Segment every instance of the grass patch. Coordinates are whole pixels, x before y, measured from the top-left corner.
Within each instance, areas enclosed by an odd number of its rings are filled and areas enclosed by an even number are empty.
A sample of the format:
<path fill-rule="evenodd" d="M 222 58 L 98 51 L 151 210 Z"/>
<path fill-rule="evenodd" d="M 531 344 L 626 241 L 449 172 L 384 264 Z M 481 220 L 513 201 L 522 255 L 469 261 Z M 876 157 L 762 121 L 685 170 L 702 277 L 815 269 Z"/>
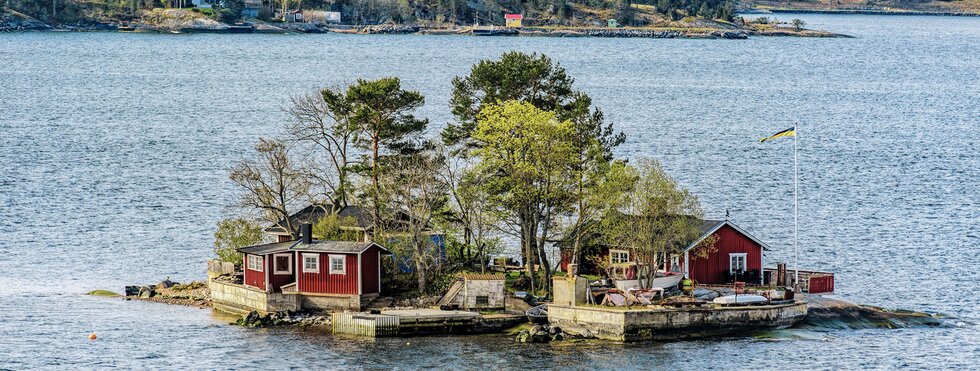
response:
<path fill-rule="evenodd" d="M 88 295 L 94 296 L 109 297 L 117 297 L 121 296 L 121 295 L 115 292 L 107 290 L 94 290 L 87 293 L 85 294 Z"/>

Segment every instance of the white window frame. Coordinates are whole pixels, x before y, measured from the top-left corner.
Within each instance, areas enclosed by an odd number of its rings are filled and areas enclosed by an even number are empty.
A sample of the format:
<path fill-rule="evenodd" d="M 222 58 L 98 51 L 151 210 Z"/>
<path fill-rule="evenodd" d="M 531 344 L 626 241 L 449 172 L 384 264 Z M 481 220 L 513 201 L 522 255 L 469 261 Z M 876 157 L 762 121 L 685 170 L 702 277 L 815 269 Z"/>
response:
<path fill-rule="evenodd" d="M 609 249 L 610 264 L 622 264 L 629 263 L 631 258 L 630 253 L 628 250 Z M 625 256 L 620 259 L 616 259 L 617 255 Z"/>
<path fill-rule="evenodd" d="M 287 253 L 279 253 L 273 255 L 273 273 L 279 275 L 292 274 L 293 258 L 293 254 Z M 283 257 L 288 258 L 287 264 L 285 270 L 280 270 L 278 264 L 278 258 Z"/>
<path fill-rule="evenodd" d="M 734 275 L 735 269 L 735 265 L 734 263 L 736 258 L 741 259 L 742 267 L 741 272 L 743 273 L 747 271 L 747 253 L 729 253 L 729 273 Z"/>
<path fill-rule="evenodd" d="M 250 254 L 247 254 L 246 259 L 247 257 L 247 265 L 248 269 L 253 271 L 264 272 L 264 260 L 263 256 Z"/>
<path fill-rule="evenodd" d="M 330 254 L 329 257 L 329 270 L 330 274 L 335 274 L 346 275 L 346 255 L 338 255 Z M 334 269 L 334 263 L 333 265 L 335 259 L 339 259 L 341 263 L 341 269 L 337 270 Z"/>
<path fill-rule="evenodd" d="M 316 253 L 302 253 L 303 261 L 303 273 L 320 273 L 320 266 L 319 262 L 320 254 Z M 306 266 L 308 256 L 314 258 L 315 262 L 315 269 L 311 269 Z"/>

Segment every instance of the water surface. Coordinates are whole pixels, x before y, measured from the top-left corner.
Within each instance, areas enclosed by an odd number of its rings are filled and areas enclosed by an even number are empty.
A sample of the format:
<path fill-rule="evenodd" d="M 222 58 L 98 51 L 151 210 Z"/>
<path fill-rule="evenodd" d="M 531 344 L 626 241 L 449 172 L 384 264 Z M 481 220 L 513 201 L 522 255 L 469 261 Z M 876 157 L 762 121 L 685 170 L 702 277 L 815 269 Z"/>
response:
<path fill-rule="evenodd" d="M 165 35 L 98 33 L 0 33 L 0 279 L 0 368 L 168 368 L 223 369 L 300 367 L 501 368 L 559 367 L 576 368 L 766 369 L 779 368 L 977 368 L 980 354 L 977 301 L 980 231 L 980 18 L 800 15 L 812 27 L 855 35 L 853 39 L 754 38 L 747 40 L 696 40 L 323 35 Z M 710 217 L 723 217 L 727 209 L 735 222 L 771 245 L 764 262 L 792 261 L 792 141 L 758 144 L 757 139 L 800 122 L 800 220 L 801 266 L 837 272 L 837 294 L 846 299 L 882 306 L 949 313 L 960 318 L 947 328 L 786 333 L 777 340 L 742 338 L 667 343 L 515 345 L 502 336 L 472 336 L 348 341 L 319 332 L 290 329 L 253 330 L 233 327 L 207 310 L 83 296 L 88 290 L 159 281 L 168 275 L 177 282 L 203 278 L 216 221 L 235 214 L 236 191 L 226 177 L 230 164 L 246 155 L 257 138 L 280 134 L 286 98 L 319 86 L 338 86 L 360 77 L 398 76 L 428 99 L 420 114 L 431 118 L 433 135 L 451 119 L 447 105 L 453 76 L 465 74 L 474 62 L 512 50 L 545 53 L 559 61 L 629 139 L 616 153 L 624 157 L 658 157 L 681 182 L 700 196 Z M 93 330 L 101 336 L 95 343 L 84 339 Z"/>

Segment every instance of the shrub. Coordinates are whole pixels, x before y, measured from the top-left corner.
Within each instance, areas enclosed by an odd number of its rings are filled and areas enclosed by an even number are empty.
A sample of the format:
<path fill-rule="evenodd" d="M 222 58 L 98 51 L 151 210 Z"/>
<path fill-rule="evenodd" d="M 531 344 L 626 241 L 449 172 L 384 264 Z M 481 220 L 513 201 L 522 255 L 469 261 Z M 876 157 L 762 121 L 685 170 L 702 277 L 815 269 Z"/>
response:
<path fill-rule="evenodd" d="M 238 266 L 242 266 L 242 255 L 236 250 L 239 248 L 257 244 L 262 242 L 263 236 L 261 228 L 253 223 L 243 219 L 236 218 L 234 219 L 226 219 L 219 222 L 217 230 L 214 234 L 215 238 L 215 246 L 214 251 L 220 261 L 231 262 Z"/>

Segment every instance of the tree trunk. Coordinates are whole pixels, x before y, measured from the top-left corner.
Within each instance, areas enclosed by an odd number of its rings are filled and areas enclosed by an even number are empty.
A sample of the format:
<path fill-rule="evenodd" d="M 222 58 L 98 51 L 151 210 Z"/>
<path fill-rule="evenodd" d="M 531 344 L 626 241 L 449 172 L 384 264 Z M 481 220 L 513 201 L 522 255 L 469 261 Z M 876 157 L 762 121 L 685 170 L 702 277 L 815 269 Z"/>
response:
<path fill-rule="evenodd" d="M 525 212 L 518 218 L 521 225 L 521 244 L 525 262 L 526 270 L 530 283 L 530 291 L 533 296 L 536 288 L 535 279 L 535 274 L 534 265 L 537 260 L 534 256 L 536 251 L 533 244 L 531 235 L 536 233 L 531 227 L 530 216 Z"/>

